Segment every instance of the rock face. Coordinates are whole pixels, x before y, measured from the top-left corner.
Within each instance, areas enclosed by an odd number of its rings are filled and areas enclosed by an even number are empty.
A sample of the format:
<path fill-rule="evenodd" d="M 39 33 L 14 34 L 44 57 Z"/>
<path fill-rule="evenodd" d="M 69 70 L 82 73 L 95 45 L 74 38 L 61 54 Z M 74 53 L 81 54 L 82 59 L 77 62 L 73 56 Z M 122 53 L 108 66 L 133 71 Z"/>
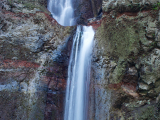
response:
<path fill-rule="evenodd" d="M 150 9 L 151 5 L 152 7 L 156 7 L 153 5 L 155 5 L 160 1 L 158 0 L 103 0 L 103 5 L 102 3 L 103 8 L 104 9 L 102 10 L 107 12 L 115 9 L 119 11 L 120 12 L 128 11 L 137 12 L 141 10 L 148 9 Z"/>
<path fill-rule="evenodd" d="M 44 120 L 50 119 L 59 120 L 63 118 L 63 106 L 65 94 L 65 87 L 67 75 L 68 62 L 70 53 L 72 37 L 71 34 L 75 27 L 64 27 L 60 26 L 57 22 L 48 15 L 46 9 L 42 10 L 46 8 L 39 3 L 35 7 L 33 3 L 32 7 L 29 1 L 27 5 L 25 1 L 9 1 L 1 0 L 0 3 L 0 44 L 0 96 L 1 94 L 0 101 L 1 102 L 0 109 L 0 119 L 5 120 Z"/>
<path fill-rule="evenodd" d="M 78 24 L 87 24 L 86 20 L 91 17 L 96 17 L 101 11 L 101 2 L 103 11 L 102 19 L 98 18 L 90 19 L 88 25 L 92 25 L 96 32 L 94 46 L 92 62 L 89 103 L 89 120 L 158 120 L 160 117 L 160 10 L 160 0 L 105 0 L 101 1 L 93 0 L 79 0 L 79 2 L 75 2 L 75 6 L 79 5 L 75 14 L 77 17 L 81 17 L 82 21 L 80 20 Z M 54 19 L 50 17 L 50 14 L 46 8 L 47 3 L 43 0 L 36 2 L 37 1 L 21 0 L 1 0 L 0 3 L 0 97 L 0 119 L 5 120 L 62 120 L 63 116 L 66 81 L 68 64 L 75 27 L 61 27 Z"/>
<path fill-rule="evenodd" d="M 102 12 L 102 0 L 77 0 L 79 1 L 75 0 L 72 0 L 74 9 L 75 9 L 74 11 L 74 15 L 77 21 L 77 24 L 83 25 L 87 25 L 87 19 L 91 18 L 96 17 Z"/>
<path fill-rule="evenodd" d="M 160 116 L 159 109 L 159 99 L 160 61 L 160 57 L 159 50 L 160 52 L 159 41 L 159 17 L 160 1 L 156 0 L 149 1 L 141 0 L 138 1 L 134 0 L 103 0 L 103 13 L 102 17 L 101 24 L 96 30 L 95 43 L 93 52 L 92 65 L 92 72 L 91 77 L 89 109 L 90 113 L 90 119 L 103 120 L 136 120 L 153 119 L 158 120 Z"/>

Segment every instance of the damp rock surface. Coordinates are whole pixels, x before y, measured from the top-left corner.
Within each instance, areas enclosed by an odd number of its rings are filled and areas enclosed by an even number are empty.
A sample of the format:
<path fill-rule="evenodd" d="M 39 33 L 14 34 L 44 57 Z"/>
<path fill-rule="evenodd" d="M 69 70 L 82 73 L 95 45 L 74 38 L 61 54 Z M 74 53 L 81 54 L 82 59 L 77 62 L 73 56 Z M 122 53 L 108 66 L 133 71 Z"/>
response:
<path fill-rule="evenodd" d="M 38 3 L 30 1 L 14 0 L 1 0 L 0 3 L 0 69 L 0 103 L 1 101 L 0 110 L 0 119 L 7 120 L 41 120 L 53 118 L 58 119 L 62 119 L 63 115 L 63 111 L 65 87 L 67 75 L 68 61 L 70 53 L 71 40 L 74 27 L 64 27 L 59 25 L 54 19 L 50 17 L 50 13 L 46 9 L 45 3 Z"/>
<path fill-rule="evenodd" d="M 103 13 L 100 25 L 96 29 L 95 41 L 92 60 L 92 69 L 90 93 L 90 102 L 91 106 L 89 108 L 90 112 L 96 114 L 90 114 L 90 119 L 112 120 L 135 119 L 141 120 L 146 119 L 153 119 L 158 120 L 160 115 L 159 111 L 159 82 L 160 78 L 159 73 L 160 64 L 159 59 L 160 55 L 159 54 L 159 12 L 160 7 L 159 4 L 160 1 L 156 0 L 146 1 L 148 0 L 138 0 L 140 1 L 132 0 L 103 0 L 102 7 Z"/>
<path fill-rule="evenodd" d="M 132 120 L 136 119 L 141 120 L 158 120 L 160 117 L 160 59 L 160 11 L 159 0 L 102 0 L 104 1 L 88 0 L 84 1 L 82 0 L 78 2 L 85 4 L 76 8 L 81 8 L 79 12 L 77 9 L 76 17 L 82 17 L 78 24 L 92 25 L 96 33 L 95 37 L 92 57 L 92 61 L 89 102 L 88 114 L 90 120 L 94 119 L 97 120 Z M 43 0 L 38 2 L 26 0 L 1 0 L 0 3 L 0 97 L 0 110 L 0 118 L 8 120 L 44 120 L 42 119 L 49 120 L 62 120 L 64 112 L 64 103 L 67 75 L 67 71 L 72 41 L 73 36 L 75 32 L 75 27 L 62 27 L 50 16 L 50 12 L 46 9 L 47 5 L 46 0 Z M 95 18 L 91 18 L 88 24 L 85 20 L 93 16 Z M 92 11 L 85 12 L 88 8 Z M 101 1 L 102 3 L 102 11 L 101 8 Z M 99 13 L 103 12 L 103 15 Z"/>

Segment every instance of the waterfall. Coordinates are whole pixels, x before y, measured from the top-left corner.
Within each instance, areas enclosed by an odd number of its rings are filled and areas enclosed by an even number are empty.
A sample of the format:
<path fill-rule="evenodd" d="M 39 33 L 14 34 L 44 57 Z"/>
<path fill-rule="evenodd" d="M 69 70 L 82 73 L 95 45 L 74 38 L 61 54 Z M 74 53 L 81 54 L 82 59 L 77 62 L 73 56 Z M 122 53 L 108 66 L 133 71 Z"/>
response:
<path fill-rule="evenodd" d="M 90 66 L 92 47 L 94 35 L 94 32 L 91 26 L 89 27 L 83 26 L 78 26 L 77 29 L 76 34 L 73 40 L 72 50 L 71 53 L 69 66 L 68 71 L 68 78 L 67 85 L 66 96 L 65 111 L 64 120 L 85 120 L 87 115 L 87 106 L 88 98 L 87 100 L 88 95 L 90 71 Z"/>
<path fill-rule="evenodd" d="M 75 25 L 73 13 L 72 0 L 48 0 L 48 4 L 47 7 L 48 9 L 51 13 L 53 18 L 60 24 L 64 26 L 71 26 Z"/>
<path fill-rule="evenodd" d="M 74 37 L 73 42 L 70 59 L 68 70 L 68 77 L 66 90 L 65 109 L 64 120 L 87 120 L 88 103 L 88 97 L 90 76 L 91 58 L 92 47 L 94 35 L 94 31 L 92 27 L 82 26 L 77 26 L 77 28 L 76 33 Z M 49 0 L 48 4 L 48 8 L 52 15 L 61 25 L 65 26 L 69 26 L 74 25 L 73 10 L 71 2 L 71 0 Z"/>

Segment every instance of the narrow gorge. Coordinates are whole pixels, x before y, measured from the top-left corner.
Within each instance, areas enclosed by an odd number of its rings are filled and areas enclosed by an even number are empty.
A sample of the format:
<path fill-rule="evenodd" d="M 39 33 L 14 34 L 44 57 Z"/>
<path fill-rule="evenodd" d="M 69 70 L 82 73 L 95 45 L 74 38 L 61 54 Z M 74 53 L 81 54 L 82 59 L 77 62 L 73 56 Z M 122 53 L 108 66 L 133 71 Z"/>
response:
<path fill-rule="evenodd" d="M 160 0 L 70 0 L 0 0 L 0 104 L 0 120 L 159 120 L 160 118 Z"/>

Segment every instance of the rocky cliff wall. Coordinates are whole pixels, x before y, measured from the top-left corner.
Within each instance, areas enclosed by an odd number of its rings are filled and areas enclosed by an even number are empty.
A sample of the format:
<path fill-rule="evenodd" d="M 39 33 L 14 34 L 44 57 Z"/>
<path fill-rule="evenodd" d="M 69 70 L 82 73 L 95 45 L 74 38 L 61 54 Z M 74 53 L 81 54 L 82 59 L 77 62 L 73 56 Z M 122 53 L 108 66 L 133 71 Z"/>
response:
<path fill-rule="evenodd" d="M 160 11 L 159 13 L 160 5 L 160 0 L 138 0 L 140 1 L 132 0 L 103 0 L 103 12 L 102 19 L 94 23 L 102 23 L 97 26 L 95 24 L 91 24 L 96 28 L 95 43 L 92 61 L 92 68 L 90 93 L 90 107 L 89 111 L 94 114 L 90 114 L 90 119 L 103 120 L 156 120 L 160 119 L 159 104 L 159 98 L 160 62 L 159 30 L 160 16 Z"/>
<path fill-rule="evenodd" d="M 0 119 L 3 120 L 51 120 L 49 119 L 59 120 L 63 118 L 63 106 L 65 94 L 65 87 L 67 75 L 67 71 L 72 39 L 71 35 L 74 27 L 63 27 L 58 24 L 54 19 L 49 16 L 49 13 L 45 7 L 38 3 L 32 5 L 30 1 L 7 0 L 1 0 L 0 3 L 0 55 L 0 104 Z"/>
<path fill-rule="evenodd" d="M 74 15 L 77 21 L 77 24 L 80 25 L 87 25 L 87 19 L 91 18 L 96 17 L 101 13 L 102 4 L 102 0 L 77 0 L 79 1 L 75 0 L 72 0 L 72 2 L 74 10 Z"/>
<path fill-rule="evenodd" d="M 159 95 L 160 91 L 159 87 L 160 75 L 160 30 L 160 11 L 159 13 L 160 5 L 159 0 L 103 0 L 102 7 L 103 11 L 102 20 L 100 17 L 90 19 L 88 25 L 92 25 L 96 32 L 93 52 L 91 78 L 89 105 L 89 120 L 137 120 L 154 120 L 159 119 L 159 108 L 160 99 Z M 13 120 L 39 120 L 43 119 L 48 120 L 63 120 L 63 112 L 67 71 L 72 39 L 76 27 L 61 27 L 54 19 L 50 17 L 50 14 L 46 8 L 46 1 L 38 1 L 38 2 L 26 0 L 1 0 L 0 3 L 0 73 L 0 100 L 1 104 L 0 119 Z M 101 1 L 98 2 L 96 7 L 96 1 L 89 1 L 89 4 L 95 4 L 94 10 L 98 8 L 97 12 L 92 10 L 92 16 L 101 10 Z M 89 18 L 90 13 L 84 13 Z M 82 7 L 84 11 L 88 8 Z"/>

